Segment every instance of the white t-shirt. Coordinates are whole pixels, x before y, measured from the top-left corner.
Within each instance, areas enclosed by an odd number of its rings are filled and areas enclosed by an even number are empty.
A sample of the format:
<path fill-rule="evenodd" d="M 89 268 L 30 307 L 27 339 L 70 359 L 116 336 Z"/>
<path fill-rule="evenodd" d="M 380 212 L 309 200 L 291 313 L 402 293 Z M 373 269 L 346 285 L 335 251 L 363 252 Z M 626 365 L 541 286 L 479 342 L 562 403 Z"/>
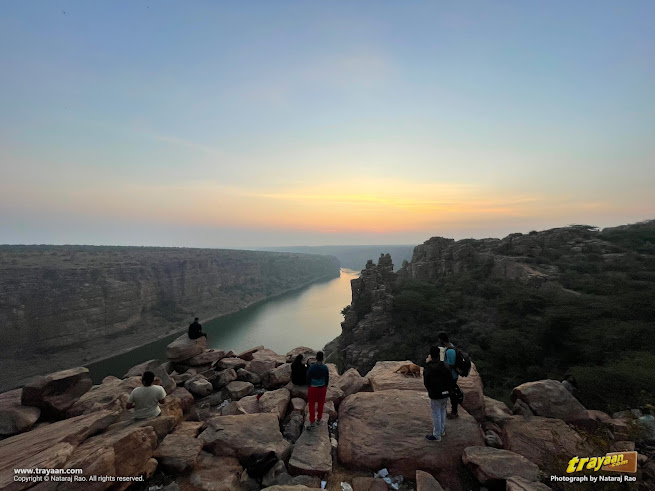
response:
<path fill-rule="evenodd" d="M 128 402 L 135 404 L 135 419 L 146 419 L 158 416 L 161 412 L 158 402 L 166 397 L 166 393 L 163 387 L 155 385 L 137 387 L 133 390 L 128 399 Z"/>

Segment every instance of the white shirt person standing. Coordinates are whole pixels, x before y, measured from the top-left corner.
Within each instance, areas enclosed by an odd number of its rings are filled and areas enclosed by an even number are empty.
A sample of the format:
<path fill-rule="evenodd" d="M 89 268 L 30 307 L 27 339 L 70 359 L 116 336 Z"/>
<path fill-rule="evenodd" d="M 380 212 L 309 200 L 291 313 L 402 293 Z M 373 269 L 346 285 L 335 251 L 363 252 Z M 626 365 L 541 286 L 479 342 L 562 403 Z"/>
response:
<path fill-rule="evenodd" d="M 164 402 L 166 395 L 164 388 L 158 385 L 153 385 L 155 374 L 150 371 L 145 371 L 142 376 L 142 387 L 138 387 L 133 390 L 128 398 L 127 409 L 135 408 L 135 419 L 147 419 L 158 416 L 161 412 L 159 404 Z"/>

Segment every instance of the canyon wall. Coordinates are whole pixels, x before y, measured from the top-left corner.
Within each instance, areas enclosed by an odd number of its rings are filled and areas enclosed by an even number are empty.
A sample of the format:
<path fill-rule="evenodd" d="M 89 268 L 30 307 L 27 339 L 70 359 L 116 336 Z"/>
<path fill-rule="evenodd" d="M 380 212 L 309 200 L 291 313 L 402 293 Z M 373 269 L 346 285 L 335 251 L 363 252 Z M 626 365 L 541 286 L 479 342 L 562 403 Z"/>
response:
<path fill-rule="evenodd" d="M 64 355 L 81 359 L 70 363 L 100 358 L 184 328 L 195 316 L 206 319 L 237 311 L 251 304 L 322 278 L 339 276 L 339 263 L 335 257 L 302 254 L 210 249 L 70 246 L 1 246 L 0 252 L 0 341 L 3 347 L 1 357 L 19 372 L 24 370 L 25 362 L 33 357 L 57 359 Z"/>

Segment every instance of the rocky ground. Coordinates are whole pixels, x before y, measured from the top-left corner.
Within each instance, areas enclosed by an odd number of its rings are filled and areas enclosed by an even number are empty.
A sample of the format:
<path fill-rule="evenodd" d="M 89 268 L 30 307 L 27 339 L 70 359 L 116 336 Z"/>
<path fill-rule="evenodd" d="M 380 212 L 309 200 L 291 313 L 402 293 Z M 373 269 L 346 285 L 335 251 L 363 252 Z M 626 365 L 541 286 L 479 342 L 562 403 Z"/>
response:
<path fill-rule="evenodd" d="M 441 442 L 428 442 L 423 436 L 432 431 L 428 399 L 421 379 L 395 373 L 403 361 L 378 362 L 365 377 L 353 368 L 339 375 L 335 365 L 329 364 L 331 374 L 323 424 L 314 430 L 306 431 L 306 388 L 290 384 L 290 361 L 299 353 L 309 360 L 316 351 L 301 346 L 283 356 L 261 346 L 239 353 L 205 349 L 205 338 L 190 342 L 185 335 L 168 346 L 165 363 L 152 359 L 132 368 L 123 378 L 107 377 L 100 385 L 92 386 L 86 368 L 76 368 L 36 378 L 23 387 L 0 395 L 0 489 L 131 489 L 277 491 L 305 491 L 326 484 L 327 489 L 350 491 L 507 489 L 512 490 L 580 489 L 551 482 L 550 475 L 563 475 L 570 457 L 603 455 L 609 451 L 639 451 L 639 467 L 633 489 L 652 489 L 655 484 L 655 428 L 638 413 L 629 411 L 613 415 L 587 410 L 557 381 L 545 380 L 523 384 L 512 391 L 513 408 L 484 395 L 482 381 L 476 370 L 459 382 L 465 395 L 459 419 L 447 420 L 446 433 Z M 130 390 L 140 385 L 140 375 L 152 369 L 167 393 L 161 416 L 145 421 L 134 421 L 132 411 L 125 408 Z M 14 469 L 52 468 L 82 469 L 84 481 L 16 482 Z M 274 452 L 277 462 L 260 480 L 250 476 L 244 467 L 253 454 Z M 122 476 L 135 482 L 90 481 L 91 476 Z M 595 489 L 629 489 L 627 485 Z"/>

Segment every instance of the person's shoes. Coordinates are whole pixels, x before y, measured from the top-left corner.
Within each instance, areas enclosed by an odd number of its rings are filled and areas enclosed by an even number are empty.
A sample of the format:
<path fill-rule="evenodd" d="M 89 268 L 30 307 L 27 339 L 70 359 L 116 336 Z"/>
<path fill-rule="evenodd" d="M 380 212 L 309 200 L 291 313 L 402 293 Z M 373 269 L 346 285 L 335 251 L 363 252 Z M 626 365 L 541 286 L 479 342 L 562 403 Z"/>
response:
<path fill-rule="evenodd" d="M 316 426 L 318 426 L 322 425 L 322 419 L 318 419 L 316 422 Z"/>
<path fill-rule="evenodd" d="M 442 431 L 441 436 L 445 436 L 446 432 L 445 427 Z"/>
<path fill-rule="evenodd" d="M 306 426 L 306 430 L 312 431 L 310 430 L 312 430 L 316 427 L 316 423 L 311 423 Z"/>
<path fill-rule="evenodd" d="M 456 413 L 451 413 L 447 415 L 447 418 L 450 419 L 455 419 L 459 417 L 460 416 Z"/>
<path fill-rule="evenodd" d="M 425 436 L 426 440 L 431 441 L 441 441 L 441 437 L 438 438 L 431 434 Z"/>

